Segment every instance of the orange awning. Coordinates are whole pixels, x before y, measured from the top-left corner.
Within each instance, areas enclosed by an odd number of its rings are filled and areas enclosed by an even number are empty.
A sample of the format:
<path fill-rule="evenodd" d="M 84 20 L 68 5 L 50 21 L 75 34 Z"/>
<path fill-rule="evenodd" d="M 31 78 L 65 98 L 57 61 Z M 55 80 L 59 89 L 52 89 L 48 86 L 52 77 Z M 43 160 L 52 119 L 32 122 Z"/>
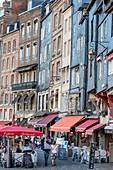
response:
<path fill-rule="evenodd" d="M 64 117 L 53 125 L 52 127 L 51 125 L 50 131 L 59 132 L 70 132 L 70 128 L 76 124 L 85 117 L 83 116 L 66 116 Z"/>

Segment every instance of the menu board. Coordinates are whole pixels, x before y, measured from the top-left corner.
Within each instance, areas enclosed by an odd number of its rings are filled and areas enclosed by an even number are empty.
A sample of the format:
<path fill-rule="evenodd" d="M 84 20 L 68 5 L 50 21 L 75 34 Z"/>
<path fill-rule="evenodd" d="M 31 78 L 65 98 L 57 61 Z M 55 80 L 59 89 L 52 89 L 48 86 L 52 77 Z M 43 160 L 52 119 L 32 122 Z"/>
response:
<path fill-rule="evenodd" d="M 65 148 L 59 148 L 58 151 L 58 159 L 61 160 L 66 160 L 67 159 L 66 150 Z"/>

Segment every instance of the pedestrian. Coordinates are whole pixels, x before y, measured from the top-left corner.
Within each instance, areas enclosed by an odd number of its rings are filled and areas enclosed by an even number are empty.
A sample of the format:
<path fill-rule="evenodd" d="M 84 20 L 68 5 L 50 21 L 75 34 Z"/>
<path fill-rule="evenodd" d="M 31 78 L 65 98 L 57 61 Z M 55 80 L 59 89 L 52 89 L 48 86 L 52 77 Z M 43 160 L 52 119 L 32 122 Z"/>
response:
<path fill-rule="evenodd" d="M 18 144 L 16 149 L 16 153 L 21 153 L 22 151 L 20 148 L 19 144 Z"/>
<path fill-rule="evenodd" d="M 51 148 L 51 147 L 48 141 L 47 140 L 44 144 L 44 156 L 45 162 L 45 166 L 47 166 L 49 156 Z"/>
<path fill-rule="evenodd" d="M 77 146 L 73 146 L 72 149 L 72 159 L 74 162 L 75 156 L 77 156 L 78 147 Z"/>
<path fill-rule="evenodd" d="M 54 141 L 51 146 L 51 160 L 52 166 L 56 166 L 56 159 L 58 152 L 58 144 L 57 146 L 55 141 Z"/>

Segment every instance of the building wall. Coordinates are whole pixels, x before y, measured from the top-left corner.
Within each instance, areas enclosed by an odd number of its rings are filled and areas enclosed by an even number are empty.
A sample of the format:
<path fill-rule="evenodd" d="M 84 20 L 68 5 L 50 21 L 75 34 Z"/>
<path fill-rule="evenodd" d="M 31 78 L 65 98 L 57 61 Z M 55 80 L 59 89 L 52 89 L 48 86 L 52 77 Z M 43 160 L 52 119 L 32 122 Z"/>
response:
<path fill-rule="evenodd" d="M 0 85 L 1 89 L 0 92 L 1 92 L 0 96 L 1 100 L 0 109 L 2 109 L 2 116 L 0 116 L 1 119 L 3 120 L 7 120 L 12 119 L 12 118 L 11 114 L 15 113 L 14 112 L 14 103 L 13 105 L 14 96 L 12 92 L 12 87 L 11 89 L 12 84 L 17 82 L 18 81 L 18 77 L 16 72 L 14 72 L 15 69 L 18 65 L 18 58 L 19 36 L 19 32 L 18 30 L 11 33 L 4 35 L 3 40 L 3 48 L 5 43 L 6 45 L 6 52 L 3 50 L 5 50 L 4 47 L 2 52 L 1 67 L 1 78 Z M 8 53 L 8 45 L 9 41 L 11 44 L 11 49 Z M 14 49 L 13 47 L 14 39 L 16 42 L 16 46 Z M 6 100 L 5 96 L 8 95 Z M 11 113 L 9 113 L 10 111 Z"/>
<path fill-rule="evenodd" d="M 66 112 L 64 111 L 68 111 L 69 107 L 68 109 L 69 92 L 69 87 L 70 71 L 70 65 L 71 49 L 71 27 L 72 21 L 71 17 L 72 13 L 72 8 L 71 3 L 69 7 L 69 4 L 66 4 L 66 7 L 64 8 L 68 7 L 65 11 L 64 9 L 63 16 L 63 26 L 64 24 L 63 33 L 63 43 L 62 43 L 63 45 L 62 60 L 61 76 L 62 80 L 61 78 L 62 83 L 61 84 L 62 88 L 61 86 L 62 91 L 61 98 L 61 111 Z"/>

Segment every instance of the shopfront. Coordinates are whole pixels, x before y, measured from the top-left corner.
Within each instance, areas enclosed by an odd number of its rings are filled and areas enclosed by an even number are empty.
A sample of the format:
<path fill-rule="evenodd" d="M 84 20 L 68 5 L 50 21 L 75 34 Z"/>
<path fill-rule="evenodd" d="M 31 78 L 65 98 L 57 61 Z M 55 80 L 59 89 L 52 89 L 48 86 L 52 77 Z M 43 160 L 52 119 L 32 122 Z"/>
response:
<path fill-rule="evenodd" d="M 64 136 L 68 141 L 72 142 L 77 143 L 77 137 L 75 131 L 75 126 L 77 126 L 80 121 L 84 119 L 84 116 L 66 116 L 64 117 L 53 125 L 52 127 L 51 125 L 50 131 L 54 132 L 53 137 L 56 138 L 59 133 L 60 136 L 58 137 Z"/>

